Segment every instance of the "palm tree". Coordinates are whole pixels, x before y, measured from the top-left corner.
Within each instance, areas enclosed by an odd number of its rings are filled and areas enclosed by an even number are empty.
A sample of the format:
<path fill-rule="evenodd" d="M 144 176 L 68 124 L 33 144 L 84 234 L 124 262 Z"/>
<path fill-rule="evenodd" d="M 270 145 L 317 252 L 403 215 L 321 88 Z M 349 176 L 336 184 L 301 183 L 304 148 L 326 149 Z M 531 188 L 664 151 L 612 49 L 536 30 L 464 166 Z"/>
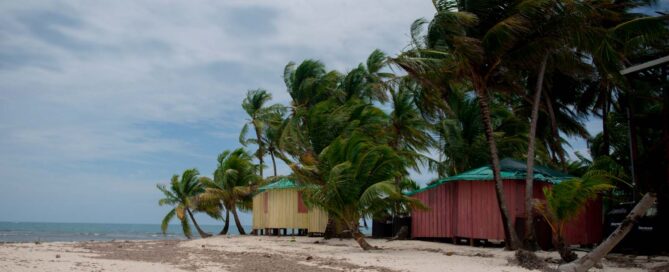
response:
<path fill-rule="evenodd" d="M 582 72 L 573 73 L 576 71 L 583 71 L 582 69 L 574 68 L 574 65 L 560 65 L 569 62 L 562 60 L 553 62 L 545 78 L 544 90 L 542 92 L 543 99 L 537 122 L 538 131 L 536 136 L 538 142 L 543 144 L 550 151 L 551 160 L 553 165 L 566 171 L 568 163 L 563 146 L 565 141 L 561 136 L 561 134 L 571 137 L 575 137 L 587 139 L 591 136 L 585 127 L 584 122 L 588 116 L 585 112 L 574 110 L 579 100 L 579 96 L 590 82 L 591 71 L 586 73 Z M 526 116 L 530 114 L 527 113 L 520 113 Z M 567 73 L 565 69 L 571 69 Z M 548 161 L 544 164 L 551 164 Z"/>
<path fill-rule="evenodd" d="M 387 67 L 387 56 L 381 51 L 376 48 L 368 57 L 365 63 L 361 63 L 355 68 L 347 73 L 342 79 L 340 88 L 344 95 L 343 100 L 349 100 L 353 98 L 357 98 L 369 103 L 374 101 L 385 102 L 388 100 L 387 91 L 389 88 L 389 80 L 394 79 L 395 75 L 387 72 L 383 72 L 383 68 Z"/>
<path fill-rule="evenodd" d="M 392 104 L 392 111 L 389 117 L 389 126 L 387 131 L 387 136 L 389 140 L 388 145 L 403 159 L 404 165 L 420 172 L 419 164 L 428 162 L 428 158 L 423 154 L 428 152 L 430 147 L 435 144 L 429 133 L 431 126 L 423 117 L 417 107 L 414 100 L 415 96 L 414 88 L 419 88 L 410 78 L 405 78 L 399 82 L 397 89 L 390 88 Z M 397 231 L 396 227 L 398 216 L 409 211 L 401 208 L 404 206 L 399 200 L 395 206 L 392 214 L 393 218 L 394 231 Z M 402 188 L 403 178 L 407 173 L 403 171 L 400 176 L 395 176 L 395 185 L 399 192 Z"/>
<path fill-rule="evenodd" d="M 600 152 L 608 155 L 610 145 L 608 122 L 609 114 L 616 98 L 625 92 L 626 86 L 625 80 L 619 72 L 625 64 L 629 64 L 628 55 L 636 50 L 645 51 L 649 50 L 648 46 L 653 43 L 666 41 L 667 35 L 666 21 L 669 16 L 665 15 L 654 17 L 635 12 L 635 8 L 648 5 L 649 1 L 637 0 L 627 0 L 611 5 L 607 3 L 601 3 L 598 7 L 598 13 L 597 24 L 584 34 L 590 36 L 578 47 L 589 54 L 596 69 L 596 79 L 587 91 L 583 92 L 579 106 L 580 110 L 585 111 L 591 110 L 592 114 L 602 118 L 602 131 L 603 143 Z"/>
<path fill-rule="evenodd" d="M 197 169 L 193 168 L 184 171 L 180 180 L 179 175 L 173 175 L 169 188 L 163 184 L 158 184 L 157 188 L 166 196 L 158 201 L 160 206 L 166 205 L 175 206 L 164 218 L 161 225 L 161 229 L 164 235 L 167 230 L 169 222 L 176 216 L 181 222 L 183 233 L 188 239 L 192 238 L 190 227 L 186 214 L 190 217 L 200 236 L 204 238 L 212 236 L 202 230 L 196 221 L 191 210 L 195 207 L 194 200 L 196 196 L 204 190 L 198 177 L 199 173 Z"/>
<path fill-rule="evenodd" d="M 594 170 L 586 173 L 583 177 L 567 180 L 555 185 L 551 188 L 544 188 L 545 201 L 535 200 L 533 204 L 534 208 L 543 216 L 551 228 L 553 235 L 553 242 L 561 257 L 566 262 L 570 262 L 576 259 L 576 254 L 572 252 L 564 238 L 564 231 L 566 223 L 575 218 L 584 208 L 588 200 L 596 198 L 599 193 L 614 188 L 610 183 L 611 176 L 606 172 Z"/>
<path fill-rule="evenodd" d="M 284 151 L 293 158 L 294 163 L 289 165 L 296 167 L 318 165 L 319 154 L 339 136 L 360 130 L 366 130 L 371 133 L 378 132 L 385 123 L 384 113 L 370 104 L 375 88 L 361 89 L 368 87 L 366 78 L 371 75 L 364 65 L 344 76 L 335 71 L 327 72 L 324 65 L 320 61 L 306 60 L 297 66 L 289 62 L 284 71 L 284 80 L 291 98 L 290 113 L 284 125 L 279 145 L 279 149 Z M 329 238 L 345 223 L 334 221 L 338 218 L 330 217 L 327 230 L 325 237 Z M 315 175 L 307 182 L 320 186 L 324 184 L 322 175 Z M 368 63 L 376 63 L 375 60 Z"/>
<path fill-rule="evenodd" d="M 518 89 L 517 82 L 518 75 L 505 67 L 509 61 L 508 53 L 518 46 L 520 39 L 532 29 L 531 22 L 520 14 L 519 10 L 536 8 L 536 1 L 478 1 L 474 4 L 464 1 L 433 1 L 437 12 L 430 24 L 422 42 L 415 43 L 426 47 L 415 48 L 401 54 L 395 61 L 401 67 L 420 82 L 427 82 L 426 87 L 437 85 L 429 82 L 447 80 L 454 83 L 458 83 L 472 88 L 477 97 L 491 159 L 498 204 L 504 228 L 506 247 L 511 249 L 519 247 L 519 241 L 505 202 L 502 183 L 497 145 L 494 135 L 490 105 L 490 93 Z M 425 22 L 419 21 L 411 28 L 416 29 Z"/>
<path fill-rule="evenodd" d="M 255 154 L 259 162 L 260 167 L 258 168 L 260 176 L 263 177 L 264 157 L 266 150 L 266 144 L 262 139 L 262 131 L 267 124 L 266 123 L 271 116 L 283 111 L 283 105 L 277 104 L 267 107 L 265 105 L 271 98 L 271 94 L 261 88 L 256 90 L 249 90 L 246 97 L 242 103 L 242 107 L 249 116 L 249 120 L 243 127 L 240 134 L 240 143 L 245 146 L 250 143 L 258 145 L 258 148 Z M 249 124 L 252 125 L 255 132 L 255 139 L 246 139 L 246 135 L 249 129 Z"/>
<path fill-rule="evenodd" d="M 314 60 L 306 60 L 297 66 L 291 62 L 284 68 L 284 80 L 291 98 L 290 113 L 287 121 L 283 129 L 279 147 L 298 160 L 312 160 L 347 127 L 352 127 L 346 122 L 351 119 L 351 115 L 362 114 L 369 119 L 383 114 L 372 113 L 367 106 L 375 101 L 383 102 L 387 100 L 387 80 L 394 75 L 382 71 L 386 64 L 386 57 L 381 51 L 376 50 L 371 53 L 366 62 L 344 75 L 336 71 L 326 71 L 325 67 L 321 62 Z M 357 104 L 357 108 L 351 106 L 350 103 Z"/>
<path fill-rule="evenodd" d="M 594 64 L 596 78 L 583 90 L 578 103 L 580 111 L 585 111 L 586 105 L 593 105 L 593 112 L 603 118 L 602 127 L 603 131 L 597 153 L 605 156 L 609 155 L 611 144 L 611 131 L 608 120 L 611 114 L 611 106 L 615 104 L 614 97 L 625 97 L 621 87 L 625 85 L 624 81 L 618 72 L 621 68 L 627 54 L 632 51 L 630 48 L 642 48 L 647 51 L 647 45 L 657 40 L 666 40 L 666 23 L 662 22 L 662 18 L 652 18 L 628 12 L 637 6 L 648 4 L 644 1 L 622 1 L 614 5 L 603 3 L 579 2 L 571 2 L 563 5 L 573 10 L 575 5 L 581 12 L 570 12 L 561 14 L 559 21 L 571 23 L 565 24 L 561 27 L 569 32 L 565 39 L 561 39 L 563 44 L 570 46 L 580 52 L 580 54 L 588 57 L 588 61 Z M 531 192 L 527 194 L 526 205 L 530 205 Z M 558 139 L 557 130 L 553 124 L 553 136 Z M 528 228 L 532 222 L 528 219 Z M 575 50 L 564 50 L 571 53 Z M 600 109 L 600 114 L 594 109 Z M 528 166 L 528 180 L 530 169 Z M 531 188 L 530 181 L 527 188 Z"/>
<path fill-rule="evenodd" d="M 341 77 L 339 73 L 335 71 L 326 72 L 325 67 L 321 62 L 314 60 L 306 60 L 297 66 L 292 62 L 288 63 L 284 69 L 284 79 L 288 92 L 292 99 L 289 106 L 290 110 L 289 116 L 284 127 L 280 138 L 279 147 L 289 155 L 296 159 L 304 159 L 308 160 L 315 159 L 316 156 L 325 145 L 315 144 L 311 140 L 310 134 L 314 134 L 309 117 L 314 106 L 319 103 L 334 97 Z"/>
<path fill-rule="evenodd" d="M 276 159 L 277 157 L 287 164 L 291 164 L 292 163 L 283 152 L 280 148 L 280 144 L 282 133 L 288 121 L 284 119 L 285 107 L 276 108 L 277 110 L 268 114 L 262 132 L 261 141 L 267 146 L 267 152 L 270 156 L 273 168 L 273 176 L 276 177 L 277 173 Z"/>
<path fill-rule="evenodd" d="M 403 196 L 397 189 L 394 183 L 394 179 L 403 167 L 401 158 L 389 146 L 378 144 L 364 135 L 355 133 L 349 137 L 344 138 L 339 137 L 319 154 L 317 164 L 307 164 L 291 166 L 298 179 L 309 184 L 315 184 L 320 185 L 310 187 L 305 191 L 305 195 L 310 201 L 326 210 L 329 216 L 342 223 L 350 230 L 354 238 L 363 250 L 374 249 L 359 231 L 359 220 L 364 216 L 370 216 L 381 207 L 390 207 L 398 198 L 408 203 L 416 203 L 416 200 Z"/>
<path fill-rule="evenodd" d="M 434 127 L 434 132 L 437 139 L 437 148 L 439 152 L 440 159 L 430 161 L 430 168 L 436 171 L 441 176 L 455 175 L 468 169 L 489 163 L 490 159 L 489 149 L 485 138 L 484 129 L 476 97 L 469 92 L 465 93 L 459 90 L 453 90 L 449 97 L 448 102 L 451 113 L 446 114 Z M 522 157 L 527 149 L 527 127 L 523 120 L 498 101 L 492 105 L 494 129 L 496 132 L 494 136 L 499 147 L 500 157 L 507 157 L 518 158 Z"/>
<path fill-rule="evenodd" d="M 434 142 L 429 133 L 430 125 L 421 115 L 415 103 L 414 98 L 415 98 L 413 88 L 417 88 L 416 84 L 409 79 L 406 78 L 399 83 L 397 90 L 391 88 L 390 91 L 392 103 L 392 110 L 390 114 L 390 124 L 387 132 L 389 140 L 389 144 L 399 155 L 405 159 L 407 165 L 415 170 L 419 170 L 418 163 L 425 160 L 424 156 L 420 153 L 427 153 Z"/>
<path fill-rule="evenodd" d="M 225 151 L 220 154 L 218 158 L 218 165 L 215 171 L 213 180 L 203 180 L 203 184 L 205 188 L 204 192 L 200 194 L 199 199 L 204 202 L 210 205 L 219 205 L 221 202 L 226 211 L 226 224 L 220 234 L 227 233 L 229 213 L 232 213 L 237 228 L 241 236 L 245 234 L 237 213 L 237 209 L 247 210 L 251 209 L 252 202 L 251 197 L 253 187 L 259 185 L 261 178 L 257 173 L 257 165 L 252 164 L 252 157 L 242 148 L 231 151 Z"/>
<path fill-rule="evenodd" d="M 537 69 L 536 63 L 539 63 L 534 86 L 527 89 L 533 89 L 531 97 L 530 129 L 528 137 L 526 187 L 525 201 L 527 213 L 525 223 L 525 230 L 524 245 L 526 249 L 534 250 L 538 248 L 535 236 L 532 208 L 533 202 L 533 174 L 535 158 L 537 128 L 539 121 L 539 109 L 542 104 L 542 93 L 544 89 L 546 72 L 549 61 L 556 62 L 556 66 L 567 64 L 576 64 L 562 69 L 570 72 L 584 70 L 579 68 L 585 67 L 586 72 L 590 72 L 589 67 L 583 61 L 585 57 L 572 48 L 579 42 L 573 40 L 575 36 L 580 38 L 588 27 L 588 14 L 592 10 L 588 3 L 555 1 L 546 1 L 542 4 L 530 9 L 520 9 L 522 16 L 533 22 L 534 29 L 532 33 L 524 38 L 526 44 L 509 53 L 511 59 L 518 62 L 518 68 L 528 70 L 528 83 L 532 82 L 529 78 L 533 77 L 533 71 Z M 555 128 L 554 111 L 549 111 L 553 125 L 552 137 L 559 137 Z M 554 149 L 560 149 L 554 145 Z"/>

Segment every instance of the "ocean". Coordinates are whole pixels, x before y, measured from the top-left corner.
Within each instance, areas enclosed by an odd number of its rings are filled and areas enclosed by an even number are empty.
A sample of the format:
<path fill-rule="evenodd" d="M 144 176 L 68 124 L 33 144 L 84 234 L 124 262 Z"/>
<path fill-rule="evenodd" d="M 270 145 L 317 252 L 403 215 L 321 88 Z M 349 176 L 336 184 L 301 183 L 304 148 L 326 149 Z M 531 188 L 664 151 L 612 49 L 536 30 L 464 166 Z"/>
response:
<path fill-rule="evenodd" d="M 37 241 L 46 242 L 58 242 L 82 241 L 139 240 L 185 239 L 182 233 L 180 225 L 170 225 L 165 236 L 161 232 L 159 224 L 121 224 L 89 223 L 46 223 L 24 222 L 0 222 L 0 242 L 33 242 Z M 202 229 L 213 234 L 217 234 L 221 231 L 223 224 L 218 225 L 201 225 Z M 239 234 L 233 223 L 229 228 L 231 236 Z M 191 225 L 192 230 L 194 237 L 199 237 L 195 228 Z M 244 226 L 246 231 L 250 232 L 250 226 Z"/>

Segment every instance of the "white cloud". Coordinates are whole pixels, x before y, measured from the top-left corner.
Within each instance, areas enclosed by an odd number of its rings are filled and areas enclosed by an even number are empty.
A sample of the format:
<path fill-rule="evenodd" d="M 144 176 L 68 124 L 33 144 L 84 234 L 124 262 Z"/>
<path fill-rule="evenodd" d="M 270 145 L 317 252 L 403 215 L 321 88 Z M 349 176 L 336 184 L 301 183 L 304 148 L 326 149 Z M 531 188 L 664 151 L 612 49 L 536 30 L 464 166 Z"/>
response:
<path fill-rule="evenodd" d="M 1 119 L 10 123 L 30 124 L 30 128 L 20 126 L 4 128 L 0 133 L 19 139 L 13 143 L 30 144 L 29 148 L 44 146 L 57 146 L 56 150 L 77 154 L 71 157 L 85 157 L 83 153 L 108 154 L 100 151 L 111 148 L 148 152 L 156 148 L 138 148 L 148 135 L 136 127 L 144 122 L 182 123 L 210 122 L 214 125 L 238 124 L 239 104 L 246 89 L 264 87 L 273 92 L 277 101 L 288 100 L 280 77 L 283 65 L 292 60 L 299 61 L 304 58 L 321 58 L 332 68 L 343 70 L 361 62 L 377 46 L 395 53 L 405 45 L 409 23 L 417 17 L 431 15 L 430 3 L 423 1 L 408 3 L 404 1 L 297 1 L 221 2 L 217 1 L 156 3 L 152 1 L 138 2 L 95 2 L 81 1 L 62 6 L 47 2 L 34 2 L 24 4 L 4 3 L 0 13 L 6 26 L 2 32 L 10 39 L 2 39 L 1 48 L 21 48 L 24 56 L 8 69 L 0 70 L 1 103 L 28 113 L 24 118 L 13 112 Z M 158 139 L 158 143 L 174 149 L 180 143 Z M 240 31 L 261 32 L 256 35 L 239 35 Z M 235 16 L 240 11 L 245 16 L 265 16 L 249 18 Z M 130 131 L 130 135 L 123 135 L 118 131 Z"/>
<path fill-rule="evenodd" d="M 285 63 L 310 58 L 321 59 L 330 69 L 347 70 L 362 62 L 373 49 L 378 48 L 394 55 L 408 43 L 409 26 L 416 18 L 432 16 L 431 1 L 351 1 L 157 1 L 147 0 L 98 2 L 84 1 L 0 1 L 0 171 L 16 198 L 29 197 L 31 187 L 51 181 L 73 187 L 46 186 L 39 194 L 42 200 L 26 211 L 25 217 L 40 220 L 39 211 L 61 200 L 58 195 L 81 196 L 93 188 L 128 188 L 117 192 L 103 207 L 109 213 L 116 204 L 120 218 L 134 203 L 122 203 L 125 198 L 140 201 L 137 194 L 153 190 L 153 183 L 187 167 L 199 166 L 209 172 L 219 151 L 237 146 L 237 136 L 245 117 L 239 106 L 246 90 L 262 87 L 272 92 L 277 102 L 289 101 L 281 77 Z M 105 220 L 94 210 L 101 205 L 89 197 L 81 197 L 82 215 L 90 215 L 92 221 Z M 10 200 L 0 198 L 0 206 L 7 206 Z M 287 173 L 288 168 L 280 163 L 280 173 Z M 142 216 L 125 216 L 131 221 Z M 86 184 L 76 189 L 76 183 Z"/>

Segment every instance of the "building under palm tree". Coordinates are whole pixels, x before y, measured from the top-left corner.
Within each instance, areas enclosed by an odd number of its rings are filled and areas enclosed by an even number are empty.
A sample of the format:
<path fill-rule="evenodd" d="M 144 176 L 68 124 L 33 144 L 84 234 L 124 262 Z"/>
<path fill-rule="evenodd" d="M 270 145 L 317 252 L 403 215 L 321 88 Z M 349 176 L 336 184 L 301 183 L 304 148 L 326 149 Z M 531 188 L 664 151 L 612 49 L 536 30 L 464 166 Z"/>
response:
<path fill-rule="evenodd" d="M 504 240 L 504 232 L 495 193 L 492 170 L 490 166 L 483 166 L 449 177 L 443 178 L 425 188 L 409 193 L 427 206 L 430 210 L 413 210 L 412 215 L 411 237 L 421 239 L 449 239 L 457 243 L 461 240 L 465 240 L 472 244 L 476 241 L 485 240 Z M 501 177 L 504 183 L 504 193 L 510 216 L 521 233 L 526 212 L 524 203 L 526 166 L 524 162 L 504 158 L 501 162 Z M 591 200 L 577 217 L 566 225 L 565 240 L 570 244 L 591 245 L 601 242 L 603 223 L 601 199 Z M 546 167 L 534 166 L 534 199 L 545 199 L 542 189 L 572 177 Z M 550 230 L 547 225 L 539 223 L 535 227 L 541 248 L 547 248 L 551 246 Z M 538 214 L 535 219 L 540 220 Z"/>
<path fill-rule="evenodd" d="M 259 193 L 253 197 L 253 229 L 261 234 L 268 234 L 272 233 L 279 234 L 279 230 L 283 229 L 286 235 L 288 229 L 294 230 L 297 229 L 299 233 L 306 233 L 310 234 L 319 233 L 324 233 L 328 219 L 327 213 L 316 207 L 307 207 L 304 202 L 302 192 L 304 186 L 294 181 L 287 178 L 282 178 L 277 181 L 259 188 Z"/>

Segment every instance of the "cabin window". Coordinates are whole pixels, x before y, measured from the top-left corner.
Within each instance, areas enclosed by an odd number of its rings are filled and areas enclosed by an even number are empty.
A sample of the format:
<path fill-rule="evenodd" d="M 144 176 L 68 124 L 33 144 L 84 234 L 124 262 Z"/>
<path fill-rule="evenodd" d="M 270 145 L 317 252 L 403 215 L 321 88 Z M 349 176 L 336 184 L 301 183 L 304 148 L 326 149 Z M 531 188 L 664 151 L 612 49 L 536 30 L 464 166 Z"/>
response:
<path fill-rule="evenodd" d="M 264 213 L 268 213 L 268 193 L 266 192 L 264 193 L 263 194 L 263 211 Z"/>
<path fill-rule="evenodd" d="M 297 196 L 298 206 L 298 213 L 308 213 L 308 209 L 304 203 L 303 199 L 303 195 L 302 192 L 298 192 Z"/>

